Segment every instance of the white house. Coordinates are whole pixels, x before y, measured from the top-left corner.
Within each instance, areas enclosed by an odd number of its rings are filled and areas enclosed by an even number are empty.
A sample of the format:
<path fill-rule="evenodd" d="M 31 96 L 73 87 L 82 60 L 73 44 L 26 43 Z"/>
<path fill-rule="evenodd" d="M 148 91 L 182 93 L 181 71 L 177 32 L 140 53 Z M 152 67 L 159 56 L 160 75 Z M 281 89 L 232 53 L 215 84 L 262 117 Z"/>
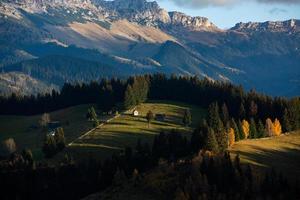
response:
<path fill-rule="evenodd" d="M 133 116 L 139 116 L 139 112 L 136 110 L 133 111 Z"/>

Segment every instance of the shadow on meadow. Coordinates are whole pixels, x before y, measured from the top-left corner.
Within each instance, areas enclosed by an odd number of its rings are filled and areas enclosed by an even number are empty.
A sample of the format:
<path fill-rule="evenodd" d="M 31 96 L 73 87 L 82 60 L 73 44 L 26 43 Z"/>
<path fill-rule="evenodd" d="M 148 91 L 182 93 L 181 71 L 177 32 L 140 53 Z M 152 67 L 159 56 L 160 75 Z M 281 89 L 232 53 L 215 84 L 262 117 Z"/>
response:
<path fill-rule="evenodd" d="M 235 154 L 239 154 L 242 161 L 246 161 L 248 163 L 252 164 L 256 169 L 265 171 L 266 170 L 275 169 L 279 173 L 281 173 L 291 181 L 300 180 L 300 145 L 296 143 L 294 147 L 284 147 L 276 149 L 269 149 L 261 147 L 254 145 L 248 145 L 251 149 L 251 151 L 245 151 L 233 150 L 232 153 Z"/>

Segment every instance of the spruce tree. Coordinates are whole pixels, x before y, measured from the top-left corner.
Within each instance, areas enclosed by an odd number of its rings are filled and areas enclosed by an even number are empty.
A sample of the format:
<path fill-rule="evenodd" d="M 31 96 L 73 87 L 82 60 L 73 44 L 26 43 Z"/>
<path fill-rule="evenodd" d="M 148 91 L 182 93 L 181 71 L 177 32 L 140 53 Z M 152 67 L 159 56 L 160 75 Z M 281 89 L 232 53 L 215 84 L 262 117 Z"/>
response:
<path fill-rule="evenodd" d="M 126 91 L 125 90 L 124 105 L 125 109 L 129 109 L 136 105 L 137 103 L 136 101 L 134 92 L 132 87 L 130 86 L 132 85 L 128 85 Z"/>
<path fill-rule="evenodd" d="M 264 126 L 261 120 L 259 120 L 257 130 L 257 136 L 258 138 L 262 138 L 266 137 L 266 131 Z"/>
<path fill-rule="evenodd" d="M 243 128 L 241 120 L 239 120 L 238 125 L 239 132 L 239 136 L 240 140 L 246 139 L 245 138 L 245 136 L 243 132 Z"/>
<path fill-rule="evenodd" d="M 289 132 L 292 131 L 292 127 L 290 122 L 288 109 L 287 108 L 284 110 L 283 121 L 283 129 L 285 132 Z"/>
<path fill-rule="evenodd" d="M 245 118 L 246 117 L 246 113 L 245 108 L 243 103 L 240 104 L 239 113 L 239 117 L 241 120 Z"/>
<path fill-rule="evenodd" d="M 210 105 L 208 109 L 208 122 L 210 127 L 216 132 L 217 132 L 220 124 L 220 120 L 219 111 L 218 103 L 216 102 L 211 104 Z"/>
<path fill-rule="evenodd" d="M 205 119 L 200 123 L 200 126 L 194 130 L 193 134 L 192 132 L 191 142 L 191 146 L 192 150 L 194 153 L 198 153 L 198 152 L 204 145 L 204 141 L 207 136 L 208 132 L 208 125 Z"/>
<path fill-rule="evenodd" d="M 185 112 L 183 118 L 183 123 L 186 127 L 187 126 L 191 125 L 192 121 L 192 118 L 191 113 L 189 109 L 185 110 Z"/>
<path fill-rule="evenodd" d="M 251 117 L 250 124 L 250 138 L 252 139 L 257 138 L 257 132 L 255 120 L 252 118 Z"/>
<path fill-rule="evenodd" d="M 99 122 L 98 117 L 94 108 L 95 107 L 91 107 L 90 110 L 90 115 L 93 122 L 94 127 L 95 127 L 99 126 Z"/>
<path fill-rule="evenodd" d="M 251 101 L 249 109 L 249 116 L 254 117 L 255 117 L 258 111 L 258 107 L 256 103 L 253 101 Z"/>
<path fill-rule="evenodd" d="M 224 124 L 226 124 L 229 120 L 229 114 L 228 109 L 225 103 L 222 105 L 222 109 L 221 118 Z"/>
<path fill-rule="evenodd" d="M 212 128 L 209 128 L 208 131 L 207 137 L 205 143 L 205 149 L 217 153 L 219 152 L 219 148 L 218 143 L 215 136 L 214 132 Z"/>
<path fill-rule="evenodd" d="M 239 141 L 240 140 L 240 136 L 239 132 L 240 132 L 236 123 L 233 117 L 231 120 L 231 124 L 230 122 L 232 128 L 234 129 L 235 137 L 235 141 Z"/>
<path fill-rule="evenodd" d="M 223 123 L 220 118 L 218 121 L 217 130 L 215 132 L 215 136 L 219 146 L 219 151 L 224 152 L 228 147 L 228 135 L 226 129 L 223 124 Z"/>

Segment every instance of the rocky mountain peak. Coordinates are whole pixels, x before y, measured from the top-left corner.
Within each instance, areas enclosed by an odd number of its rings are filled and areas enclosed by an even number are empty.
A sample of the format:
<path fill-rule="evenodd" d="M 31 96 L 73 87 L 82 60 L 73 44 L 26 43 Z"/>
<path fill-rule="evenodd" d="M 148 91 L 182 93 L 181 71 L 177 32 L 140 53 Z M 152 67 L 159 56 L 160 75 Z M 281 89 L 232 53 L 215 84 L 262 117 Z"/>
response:
<path fill-rule="evenodd" d="M 267 21 L 262 23 L 254 22 L 243 23 L 241 22 L 235 25 L 231 30 L 246 32 L 252 32 L 256 31 L 261 32 L 265 31 L 276 32 L 299 32 L 300 30 L 300 20 L 290 19 L 292 20 L 282 21 Z"/>
<path fill-rule="evenodd" d="M 158 4 L 154 1 L 155 2 L 148 2 L 145 0 L 116 0 L 112 1 L 100 0 L 92 0 L 92 1 L 94 4 L 99 6 L 108 10 L 115 10 L 121 12 L 127 10 L 127 11 L 130 10 L 136 12 L 138 12 L 148 10 L 158 10 L 160 9 Z"/>
<path fill-rule="evenodd" d="M 171 20 L 172 25 L 180 26 L 188 28 L 192 30 L 217 30 L 218 28 L 213 23 L 208 20 L 208 18 L 202 17 L 192 17 L 180 12 L 169 12 L 169 13 Z"/>

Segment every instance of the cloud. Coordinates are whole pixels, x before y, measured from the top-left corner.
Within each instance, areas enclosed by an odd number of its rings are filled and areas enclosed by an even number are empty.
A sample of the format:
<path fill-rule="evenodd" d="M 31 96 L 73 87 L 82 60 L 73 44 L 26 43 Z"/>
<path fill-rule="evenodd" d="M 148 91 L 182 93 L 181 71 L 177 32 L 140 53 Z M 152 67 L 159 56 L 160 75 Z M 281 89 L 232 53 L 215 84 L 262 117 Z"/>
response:
<path fill-rule="evenodd" d="M 277 14 L 287 13 L 288 11 L 284 9 L 278 8 L 274 8 L 270 10 L 269 13 L 273 15 L 279 15 Z"/>
<path fill-rule="evenodd" d="M 269 4 L 300 4 L 300 0 L 159 0 L 162 1 L 168 2 L 166 1 L 171 1 L 177 5 L 179 6 L 193 8 L 198 8 L 211 6 L 215 7 L 219 7 L 230 6 L 239 3 L 247 2 L 252 1 L 260 3 Z"/>

